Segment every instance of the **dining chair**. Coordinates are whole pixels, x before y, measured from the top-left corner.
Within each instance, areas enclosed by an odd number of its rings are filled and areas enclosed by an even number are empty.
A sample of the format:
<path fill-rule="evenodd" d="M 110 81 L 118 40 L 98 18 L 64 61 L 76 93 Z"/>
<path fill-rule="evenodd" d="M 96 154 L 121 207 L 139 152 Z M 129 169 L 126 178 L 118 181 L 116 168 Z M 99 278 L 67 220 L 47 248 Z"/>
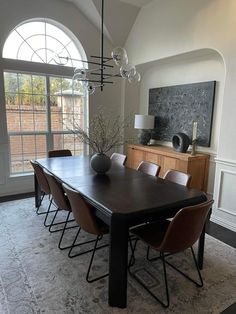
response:
<path fill-rule="evenodd" d="M 76 220 L 74 219 L 69 219 L 72 212 L 71 208 L 70 203 L 66 194 L 65 193 L 61 183 L 56 179 L 54 175 L 53 175 L 45 169 L 44 168 L 44 173 L 47 179 L 51 192 L 54 201 L 56 206 L 57 206 L 57 209 L 51 222 L 49 226 L 49 232 L 53 233 L 56 232 L 62 231 L 58 246 L 61 250 L 67 249 L 71 247 L 72 246 L 62 246 L 62 241 L 66 230 L 78 227 L 77 225 L 71 226 L 67 226 L 68 223 L 73 222 Z M 59 212 L 60 211 L 66 211 L 67 213 L 66 220 L 64 220 L 59 222 L 55 222 L 55 220 Z M 51 228 L 59 225 L 63 225 L 63 227 L 61 228 L 55 228 L 53 229 Z"/>
<path fill-rule="evenodd" d="M 175 183 L 189 187 L 190 185 L 191 179 L 191 175 L 186 173 L 184 173 L 180 171 L 170 169 L 164 174 L 163 179 L 174 182 Z"/>
<path fill-rule="evenodd" d="M 125 165 L 125 164 L 127 157 L 126 155 L 118 153 L 113 153 L 110 158 L 111 158 L 112 162 L 113 162 L 117 163 L 121 165 Z"/>
<path fill-rule="evenodd" d="M 72 156 L 72 152 L 68 149 L 63 149 L 59 150 L 52 150 L 48 151 L 48 156 L 49 158 L 54 157 L 61 157 Z"/>
<path fill-rule="evenodd" d="M 169 307 L 169 294 L 166 269 L 166 264 L 168 265 L 188 279 L 199 287 L 203 287 L 203 282 L 194 252 L 193 245 L 198 239 L 202 231 L 209 212 L 213 204 L 213 200 L 209 200 L 203 203 L 183 208 L 175 215 L 172 221 L 166 220 L 161 220 L 154 223 L 139 226 L 132 229 L 132 232 L 137 238 L 133 246 L 131 246 L 132 252 L 130 259 L 128 268 L 130 273 L 163 307 Z M 154 260 L 161 259 L 163 268 L 166 294 L 166 302 L 164 302 L 155 294 L 151 290 L 145 283 L 138 278 L 137 273 L 132 272 L 131 269 L 135 262 L 134 253 L 139 239 L 140 239 L 154 250 L 159 251 L 160 255 Z M 167 256 L 186 250 L 186 249 L 190 248 L 192 253 L 193 259 L 198 273 L 199 281 L 197 282 L 168 261 L 166 259 Z"/>
<path fill-rule="evenodd" d="M 159 165 L 149 162 L 145 161 L 141 161 L 137 168 L 137 170 L 147 174 L 150 175 L 154 176 L 158 176 L 159 173 L 161 168 Z"/>
<path fill-rule="evenodd" d="M 55 210 L 50 210 L 52 203 L 52 198 L 50 189 L 49 185 L 42 168 L 38 163 L 32 160 L 30 162 L 35 174 L 37 181 L 41 191 L 41 196 L 38 207 L 37 207 L 36 211 L 37 215 L 46 214 L 46 216 L 47 216 L 49 212 L 55 212 Z M 49 197 L 49 204 L 47 209 L 48 210 L 39 212 L 39 209 L 42 204 L 45 195 L 48 195 Z M 45 216 L 44 225 L 46 224 L 46 218 Z"/>
<path fill-rule="evenodd" d="M 87 272 L 86 276 L 86 280 L 90 283 L 101 279 L 109 275 L 108 273 L 97 277 L 92 279 L 90 277 L 90 273 L 92 266 L 95 253 L 97 250 L 108 246 L 108 244 L 105 244 L 98 247 L 97 245 L 104 235 L 109 233 L 109 229 L 107 225 L 101 220 L 94 215 L 93 211 L 93 207 L 82 197 L 80 193 L 72 189 L 67 185 L 63 183 L 63 187 L 70 202 L 71 208 L 76 221 L 80 227 L 76 236 L 71 246 L 70 251 L 68 255 L 69 257 L 73 257 L 81 255 L 90 252 L 92 252 Z M 81 229 L 87 233 L 92 234 L 96 236 L 95 243 L 93 249 L 87 250 L 73 255 L 71 254 L 74 247 L 83 245 L 90 242 L 94 240 L 83 242 L 76 244 L 77 239 L 80 233 Z"/>

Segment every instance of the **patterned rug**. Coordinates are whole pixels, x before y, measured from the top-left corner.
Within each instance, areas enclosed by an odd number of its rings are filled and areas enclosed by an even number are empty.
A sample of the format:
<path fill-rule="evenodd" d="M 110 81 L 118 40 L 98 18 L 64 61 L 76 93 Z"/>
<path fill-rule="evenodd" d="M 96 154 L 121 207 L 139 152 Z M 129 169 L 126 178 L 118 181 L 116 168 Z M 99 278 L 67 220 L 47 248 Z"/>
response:
<path fill-rule="evenodd" d="M 1 219 L 0 224 L 0 314 L 19 314 L 44 313 L 48 314 L 95 313 L 179 313 L 211 313 L 218 314 L 236 301 L 236 250 L 209 236 L 206 236 L 206 241 L 204 267 L 202 274 L 204 281 L 204 288 L 198 288 L 168 266 L 167 270 L 170 293 L 170 305 L 169 309 L 164 309 L 132 278 L 128 275 L 128 304 L 127 309 L 112 308 L 108 306 L 107 297 L 108 293 L 107 278 L 90 284 L 86 283 L 85 276 L 90 256 L 87 254 L 71 259 L 67 255 L 67 250 L 62 251 L 58 249 L 59 233 L 50 234 L 43 224 L 44 215 L 38 216 L 35 213 L 33 198 L 24 199 L 0 204 Z M 137 258 L 135 266 L 142 278 L 159 294 L 163 290 L 163 280 L 161 264 L 157 262 L 151 264 L 145 261 L 145 247 L 139 243 L 137 253 Z M 195 271 L 190 257 L 191 251 L 171 257 L 173 263 L 194 277 Z M 94 275 L 106 273 L 108 264 L 108 250 L 106 248 L 99 251 L 95 258 L 95 262 L 93 270 Z M 72 229 L 67 231 L 64 244 L 71 242 L 77 229 Z M 44 208 L 48 207 L 45 201 Z"/>

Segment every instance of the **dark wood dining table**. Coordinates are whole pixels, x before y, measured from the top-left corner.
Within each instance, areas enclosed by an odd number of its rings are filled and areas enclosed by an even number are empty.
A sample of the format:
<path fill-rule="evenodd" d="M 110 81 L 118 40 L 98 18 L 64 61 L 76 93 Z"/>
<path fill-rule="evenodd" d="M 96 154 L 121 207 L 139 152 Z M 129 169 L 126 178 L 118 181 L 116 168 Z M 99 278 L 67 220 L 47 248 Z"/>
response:
<path fill-rule="evenodd" d="M 65 183 L 81 193 L 86 200 L 94 206 L 96 215 L 109 225 L 110 235 L 109 258 L 109 275 L 108 298 L 109 305 L 122 308 L 127 307 L 127 271 L 128 249 L 128 240 L 129 228 L 140 223 L 150 222 L 159 219 L 173 217 L 179 210 L 185 206 L 194 205 L 207 200 L 206 196 L 204 192 L 194 189 L 190 189 L 163 179 L 151 176 L 135 170 L 113 163 L 111 169 L 104 175 L 96 174 L 90 167 L 90 161 L 89 157 L 72 157 L 67 157 L 38 159 L 37 162 L 57 177 L 60 181 Z M 198 252 L 198 262 L 201 269 L 202 267 L 204 248 L 204 240 L 205 232 L 204 229 L 199 241 Z M 39 204 L 41 191 L 35 178 L 35 198 L 36 206 Z"/>

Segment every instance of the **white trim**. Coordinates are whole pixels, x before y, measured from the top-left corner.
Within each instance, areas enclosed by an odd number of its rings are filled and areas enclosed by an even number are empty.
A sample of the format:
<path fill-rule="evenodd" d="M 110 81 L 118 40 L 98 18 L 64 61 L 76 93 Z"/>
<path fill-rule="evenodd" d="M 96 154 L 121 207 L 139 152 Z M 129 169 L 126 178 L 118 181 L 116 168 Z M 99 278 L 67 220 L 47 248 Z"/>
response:
<path fill-rule="evenodd" d="M 236 172 L 222 169 L 220 171 L 219 181 L 218 190 L 217 208 L 217 210 L 224 212 L 231 215 L 236 216 L 236 213 L 233 212 L 229 210 L 219 206 L 220 201 L 221 199 L 222 191 L 223 177 L 224 173 L 226 173 L 231 174 L 236 176 Z"/>
<path fill-rule="evenodd" d="M 216 216 L 212 214 L 210 220 L 211 221 L 226 228 L 231 230 L 232 231 L 236 232 L 236 225 L 231 223 L 227 220 L 217 217 Z"/>
<path fill-rule="evenodd" d="M 227 159 L 219 158 L 215 158 L 215 162 L 221 164 L 229 166 L 236 167 L 236 162 L 235 160 Z"/>

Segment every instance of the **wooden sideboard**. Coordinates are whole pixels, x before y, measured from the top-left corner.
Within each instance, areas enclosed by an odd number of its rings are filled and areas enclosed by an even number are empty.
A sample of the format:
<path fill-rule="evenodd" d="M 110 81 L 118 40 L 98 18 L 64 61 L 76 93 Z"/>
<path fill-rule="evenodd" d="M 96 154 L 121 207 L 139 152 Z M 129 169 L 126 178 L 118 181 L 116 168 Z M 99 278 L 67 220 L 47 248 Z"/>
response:
<path fill-rule="evenodd" d="M 185 153 L 181 153 L 174 151 L 172 147 L 158 146 L 149 146 L 137 145 L 130 144 L 128 147 L 128 158 L 125 166 L 136 169 L 141 161 L 147 161 L 155 163 L 161 166 L 161 170 L 159 176 L 162 177 L 168 169 L 173 169 L 181 171 L 187 173 L 191 174 L 192 178 L 191 182 L 190 187 L 196 188 L 207 192 L 208 173 L 210 156 L 206 154 L 196 153 L 193 157 L 190 152 Z"/>

